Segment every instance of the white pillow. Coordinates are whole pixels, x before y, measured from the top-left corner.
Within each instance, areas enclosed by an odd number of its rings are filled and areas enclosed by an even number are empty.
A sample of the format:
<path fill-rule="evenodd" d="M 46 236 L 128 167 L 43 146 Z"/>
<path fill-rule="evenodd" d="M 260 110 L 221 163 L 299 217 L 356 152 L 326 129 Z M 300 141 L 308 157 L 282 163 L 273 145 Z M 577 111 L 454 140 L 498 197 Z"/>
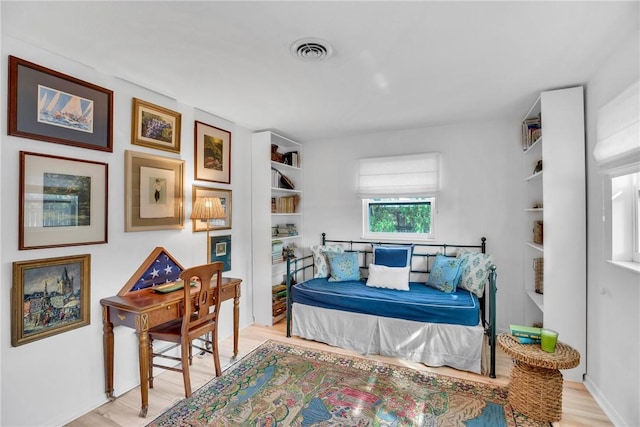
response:
<path fill-rule="evenodd" d="M 409 279 L 410 267 L 388 267 L 383 265 L 369 264 L 369 274 L 366 285 L 372 287 L 384 288 L 409 291 Z"/>
<path fill-rule="evenodd" d="M 336 253 L 344 253 L 344 247 L 337 245 L 328 245 L 324 246 L 320 245 L 311 245 L 310 249 L 313 255 L 313 260 L 315 265 L 315 269 L 314 278 L 325 278 L 329 277 L 330 273 L 329 268 L 329 264 L 327 260 L 325 255 L 327 252 Z"/>

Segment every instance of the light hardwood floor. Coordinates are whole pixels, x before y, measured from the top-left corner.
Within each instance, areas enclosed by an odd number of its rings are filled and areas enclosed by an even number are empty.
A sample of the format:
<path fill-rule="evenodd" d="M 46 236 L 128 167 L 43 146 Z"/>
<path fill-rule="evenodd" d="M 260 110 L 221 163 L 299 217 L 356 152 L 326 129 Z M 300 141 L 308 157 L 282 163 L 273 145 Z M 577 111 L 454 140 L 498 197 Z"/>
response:
<path fill-rule="evenodd" d="M 103 427 L 124 426 L 129 427 L 144 426 L 184 397 L 184 392 L 181 373 L 167 371 L 155 377 L 154 386 L 149 393 L 149 409 L 147 418 L 140 418 L 138 414 L 140 409 L 140 391 L 138 387 L 118 397 L 115 401 L 107 403 L 68 424 L 67 427 Z M 582 384 L 565 381 L 563 392 L 563 419 L 553 426 L 612 426 L 609 420 Z M 285 338 L 285 325 L 283 321 L 271 327 L 252 325 L 240 331 L 239 350 L 239 358 L 248 353 L 267 339 L 277 340 L 318 349 L 323 349 L 343 354 L 358 355 L 353 352 L 294 337 Z M 497 378 L 495 379 L 445 367 L 439 368 L 432 368 L 416 363 L 380 356 L 367 357 L 385 362 L 450 376 L 501 385 L 508 385 L 511 360 L 499 349 L 497 355 Z M 196 390 L 214 377 L 214 370 L 211 356 L 207 355 L 195 357 L 191 371 L 192 389 Z M 233 347 L 233 338 L 227 338 L 220 343 L 219 351 L 223 367 L 229 365 Z"/>

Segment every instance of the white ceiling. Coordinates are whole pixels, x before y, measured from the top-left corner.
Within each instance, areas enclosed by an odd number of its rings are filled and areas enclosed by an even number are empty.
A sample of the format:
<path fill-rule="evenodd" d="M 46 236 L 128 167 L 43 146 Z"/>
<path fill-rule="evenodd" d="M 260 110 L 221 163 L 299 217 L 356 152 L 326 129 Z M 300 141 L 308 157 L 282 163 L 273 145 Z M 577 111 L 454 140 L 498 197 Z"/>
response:
<path fill-rule="evenodd" d="M 301 141 L 382 130 L 411 128 L 506 117 L 521 118 L 540 91 L 585 83 L 614 47 L 639 29 L 639 1 L 531 1 L 468 1 L 400 1 L 310 2 L 241 1 L 49 2 L 3 2 L 1 6 L 3 35 L 14 37 L 93 67 L 109 75 L 121 77 L 254 130 L 273 129 Z M 288 50 L 292 42 L 305 36 L 329 40 L 336 54 L 326 61 L 311 63 L 294 58 Z"/>

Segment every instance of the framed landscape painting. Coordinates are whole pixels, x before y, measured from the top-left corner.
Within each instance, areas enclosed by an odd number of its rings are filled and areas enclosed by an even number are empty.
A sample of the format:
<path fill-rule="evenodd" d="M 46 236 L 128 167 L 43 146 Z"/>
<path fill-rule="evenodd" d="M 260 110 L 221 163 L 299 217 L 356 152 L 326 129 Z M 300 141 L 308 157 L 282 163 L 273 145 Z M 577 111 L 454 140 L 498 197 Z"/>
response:
<path fill-rule="evenodd" d="M 163 107 L 135 98 L 133 98 L 132 137 L 132 144 L 153 148 L 176 153 L 180 153 L 181 147 L 181 114 Z"/>
<path fill-rule="evenodd" d="M 108 165 L 105 163 L 20 151 L 19 204 L 19 250 L 67 246 L 107 243 L 107 223 Z"/>
<path fill-rule="evenodd" d="M 180 160 L 126 150 L 125 158 L 125 231 L 141 231 L 165 229 L 179 229 L 184 227 L 183 213 L 184 209 L 183 178 L 184 161 Z"/>
<path fill-rule="evenodd" d="M 12 320 L 11 345 L 18 346 L 90 324 L 90 254 L 82 255 L 14 262 L 13 267 L 13 283 L 11 301 Z"/>
<path fill-rule="evenodd" d="M 192 190 L 192 210 L 197 198 L 208 197 L 214 197 L 219 198 L 222 206 L 225 212 L 225 218 L 209 220 L 209 230 L 214 230 L 231 229 L 232 211 L 232 190 L 205 187 L 201 186 L 193 185 Z M 207 231 L 207 226 L 206 221 L 202 220 L 192 220 L 192 231 L 194 232 Z"/>
<path fill-rule="evenodd" d="M 195 180 L 200 180 L 230 184 L 231 140 L 231 132 L 197 121 L 195 123 Z"/>
<path fill-rule="evenodd" d="M 113 152 L 113 91 L 58 72 L 13 56 L 9 56 L 9 89 L 8 134 L 38 140 L 110 152 Z"/>

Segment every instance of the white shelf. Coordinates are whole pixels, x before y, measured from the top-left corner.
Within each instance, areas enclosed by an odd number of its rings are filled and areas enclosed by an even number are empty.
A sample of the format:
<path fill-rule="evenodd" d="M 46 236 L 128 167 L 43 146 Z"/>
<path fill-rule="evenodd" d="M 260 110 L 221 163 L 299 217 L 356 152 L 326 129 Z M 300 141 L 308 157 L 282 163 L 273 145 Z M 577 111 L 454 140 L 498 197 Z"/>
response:
<path fill-rule="evenodd" d="M 541 172 L 537 172 L 529 176 L 524 179 L 525 181 L 529 181 L 533 180 L 542 176 L 543 171 L 539 171 Z"/>
<path fill-rule="evenodd" d="M 528 212 L 543 212 L 543 208 L 526 208 L 525 211 Z"/>
<path fill-rule="evenodd" d="M 541 252 L 545 251 L 543 245 L 528 241 L 524 243 L 525 244 Z"/>
<path fill-rule="evenodd" d="M 280 213 L 272 212 L 271 216 L 299 216 L 303 214 L 297 212 L 295 213 Z"/>
<path fill-rule="evenodd" d="M 302 194 L 302 192 L 301 190 L 289 189 L 277 187 L 271 187 L 271 191 L 274 193 L 285 194 Z"/>
<path fill-rule="evenodd" d="M 534 291 L 529 290 L 527 293 L 528 297 L 532 300 L 541 311 L 544 312 L 544 298 L 542 294 L 537 293 Z"/>
<path fill-rule="evenodd" d="M 292 166 L 287 164 L 275 161 L 271 161 L 272 168 L 273 167 L 278 169 L 289 170 L 297 171 L 301 170 L 301 168 Z"/>
<path fill-rule="evenodd" d="M 272 242 L 275 241 L 280 241 L 291 240 L 301 238 L 300 234 L 295 236 L 290 236 L 276 237 L 272 237 Z"/>
<path fill-rule="evenodd" d="M 533 150 L 538 147 L 542 144 L 542 137 L 539 137 L 532 145 L 525 150 L 524 151 L 525 154 L 529 153 Z"/>

